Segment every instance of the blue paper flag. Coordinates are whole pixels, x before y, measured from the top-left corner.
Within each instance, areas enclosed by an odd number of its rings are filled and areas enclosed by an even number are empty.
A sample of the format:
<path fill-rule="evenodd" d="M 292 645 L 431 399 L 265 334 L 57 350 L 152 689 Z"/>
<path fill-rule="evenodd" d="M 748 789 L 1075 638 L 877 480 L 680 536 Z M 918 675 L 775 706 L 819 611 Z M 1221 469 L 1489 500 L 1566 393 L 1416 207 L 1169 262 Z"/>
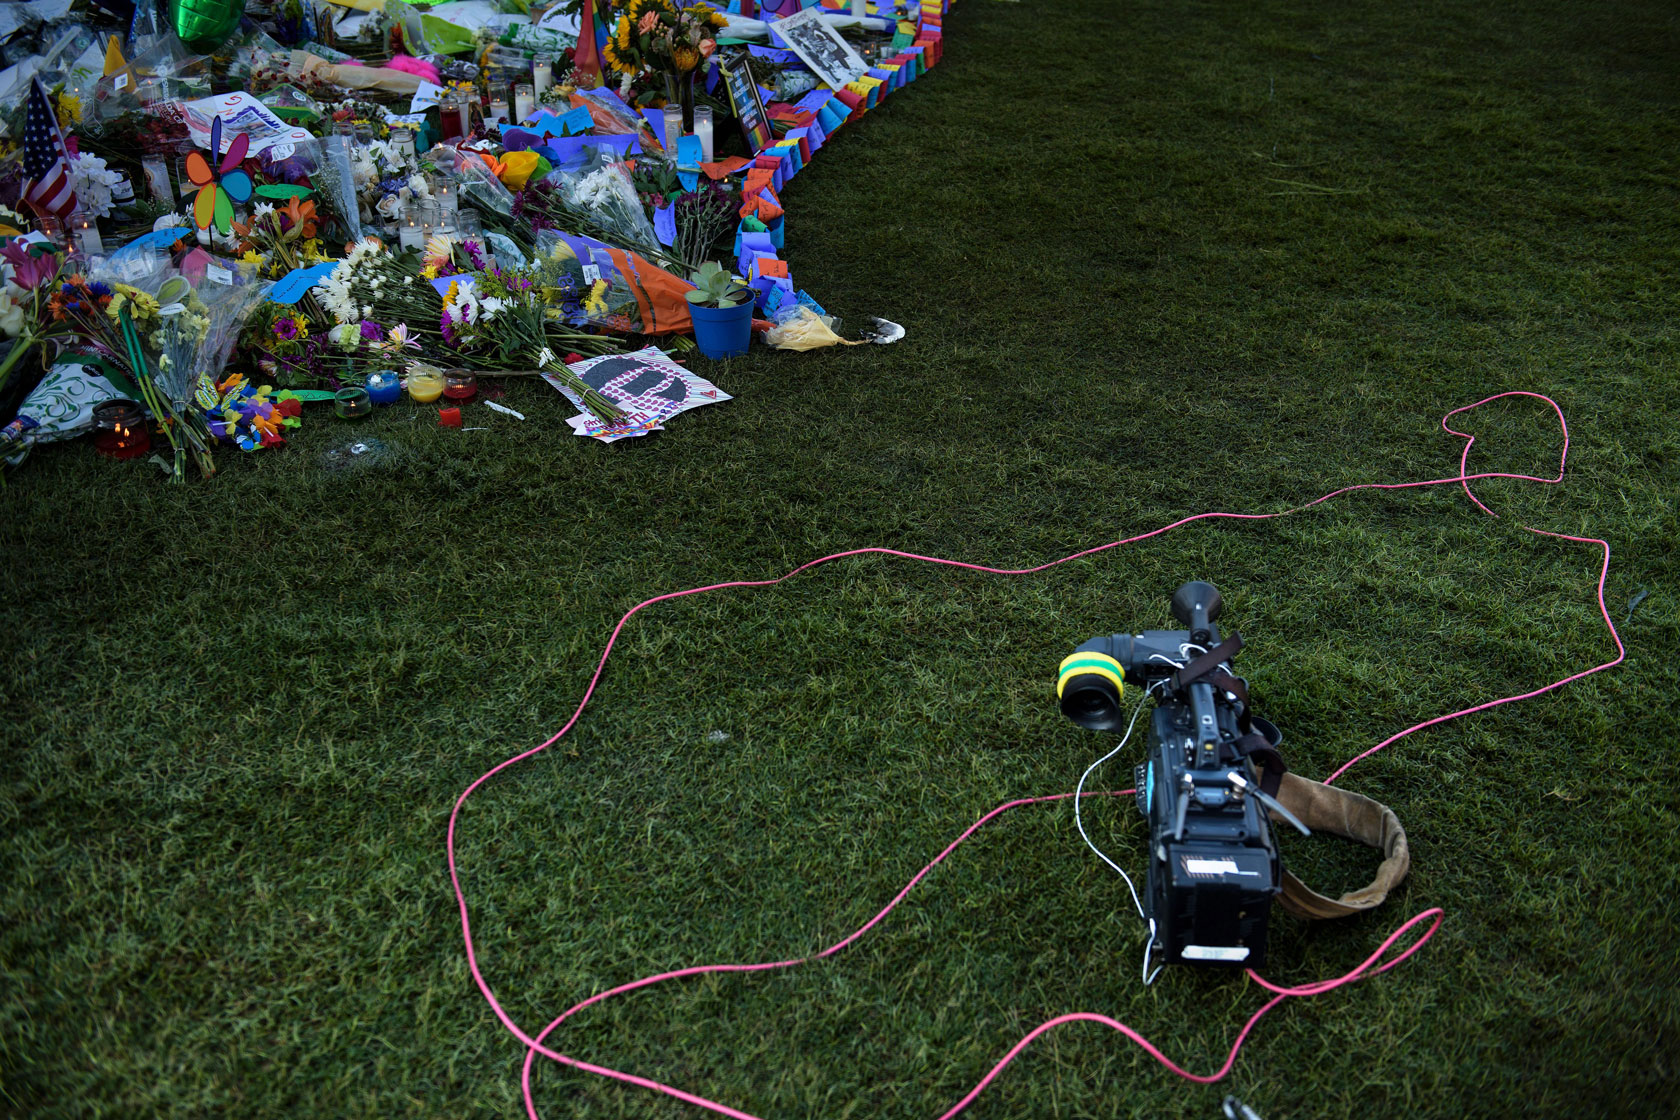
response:
<path fill-rule="evenodd" d="M 285 305 L 293 305 L 322 279 L 331 274 L 337 262 L 327 261 L 311 266 L 293 270 L 277 282 L 270 291 L 269 297 L 271 301 Z"/>
<path fill-rule="evenodd" d="M 674 214 L 674 203 L 655 210 L 653 217 L 653 226 L 661 244 L 665 246 L 673 246 L 677 232 Z"/>
<path fill-rule="evenodd" d="M 655 138 L 663 148 L 669 149 L 666 139 L 663 109 L 644 108 L 639 111 L 648 124 Z"/>
<path fill-rule="evenodd" d="M 457 274 L 449 276 L 441 276 L 433 279 L 429 282 L 437 291 L 440 297 L 447 298 L 447 291 L 452 282 L 459 282 L 462 290 L 470 289 L 473 282 L 472 274 Z"/>
<path fill-rule="evenodd" d="M 698 185 L 699 165 L 704 151 L 698 136 L 684 136 L 678 141 L 677 152 L 678 177 L 686 191 L 695 191 Z"/>

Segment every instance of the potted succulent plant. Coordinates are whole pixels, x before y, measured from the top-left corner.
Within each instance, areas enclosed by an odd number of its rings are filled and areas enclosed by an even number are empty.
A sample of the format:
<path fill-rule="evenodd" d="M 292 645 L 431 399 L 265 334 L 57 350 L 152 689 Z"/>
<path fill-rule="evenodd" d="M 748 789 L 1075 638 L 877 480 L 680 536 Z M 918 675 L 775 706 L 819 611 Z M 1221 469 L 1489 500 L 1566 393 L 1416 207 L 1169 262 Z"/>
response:
<path fill-rule="evenodd" d="M 716 262 L 707 262 L 689 276 L 696 287 L 686 293 L 699 350 L 708 358 L 721 358 L 746 354 L 750 343 L 754 295 L 753 290 Z"/>

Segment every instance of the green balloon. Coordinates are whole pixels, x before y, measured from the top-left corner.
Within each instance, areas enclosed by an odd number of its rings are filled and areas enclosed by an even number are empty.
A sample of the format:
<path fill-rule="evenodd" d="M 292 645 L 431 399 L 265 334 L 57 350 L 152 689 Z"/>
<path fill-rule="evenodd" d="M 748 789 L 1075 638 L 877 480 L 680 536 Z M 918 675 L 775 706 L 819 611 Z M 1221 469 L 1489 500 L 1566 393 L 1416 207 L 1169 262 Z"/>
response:
<path fill-rule="evenodd" d="M 245 0 L 168 0 L 170 23 L 176 34 L 188 48 L 198 53 L 210 53 L 220 46 L 237 26 L 244 12 Z"/>

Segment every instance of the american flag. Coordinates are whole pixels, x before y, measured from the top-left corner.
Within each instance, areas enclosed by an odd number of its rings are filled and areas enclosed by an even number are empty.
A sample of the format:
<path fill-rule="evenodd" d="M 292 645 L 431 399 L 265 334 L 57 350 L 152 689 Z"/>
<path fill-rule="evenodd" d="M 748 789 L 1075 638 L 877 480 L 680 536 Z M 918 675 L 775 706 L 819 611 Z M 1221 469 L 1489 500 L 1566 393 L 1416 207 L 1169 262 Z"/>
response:
<path fill-rule="evenodd" d="M 45 89 L 39 79 L 34 78 L 27 109 L 24 143 L 24 167 L 27 178 L 21 198 L 39 214 L 55 216 L 62 220 L 75 209 L 77 202 L 72 183 L 68 156 L 63 138 Z"/>

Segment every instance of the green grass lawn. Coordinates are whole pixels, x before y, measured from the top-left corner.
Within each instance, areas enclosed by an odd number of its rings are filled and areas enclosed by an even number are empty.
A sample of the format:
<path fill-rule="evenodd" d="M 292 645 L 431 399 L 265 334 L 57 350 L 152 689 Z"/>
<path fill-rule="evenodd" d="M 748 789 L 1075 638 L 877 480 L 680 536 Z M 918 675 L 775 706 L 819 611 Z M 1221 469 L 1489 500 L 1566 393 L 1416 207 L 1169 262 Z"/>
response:
<path fill-rule="evenodd" d="M 663 603 L 632 620 L 592 704 L 569 738 L 487 784 L 462 811 L 459 853 L 482 966 L 509 1013 L 529 1032 L 586 995 L 664 968 L 807 955 L 851 931 L 972 819 L 1009 797 L 1066 791 L 1111 740 L 1063 721 L 1050 690 L 1057 661 L 1090 635 L 1166 624 L 1167 596 L 1188 577 L 1219 583 L 1259 708 L 1284 728 L 1291 765 L 1314 778 L 1414 721 L 1551 681 L 1614 655 L 1594 601 L 1597 549 L 1529 536 L 1519 524 L 1607 538 L 1615 552 L 1605 596 L 1629 647 L 1625 665 L 1559 692 L 1421 733 L 1354 769 L 1343 782 L 1394 807 L 1412 839 L 1412 876 L 1375 914 L 1313 927 L 1274 917 L 1271 979 L 1299 983 L 1347 971 L 1411 913 L 1444 907 L 1442 931 L 1415 959 L 1375 980 L 1272 1012 L 1218 1087 L 1182 1083 L 1114 1033 L 1079 1023 L 1040 1040 L 971 1108 L 972 1117 L 1212 1117 L 1227 1090 L 1278 1118 L 1672 1115 L 1680 1018 L 1680 784 L 1672 764 L 1677 641 L 1680 16 L 1662 3 L 963 3 L 949 15 L 946 63 L 833 140 L 785 193 L 795 279 L 850 323 L 881 314 L 909 330 L 898 345 L 698 363 L 737 398 L 611 448 L 571 437 L 552 389 L 510 382 L 524 424 L 480 409 L 484 432 L 438 430 L 430 409 L 400 403 L 358 428 L 312 412 L 287 450 L 236 457 L 214 481 L 170 488 L 146 465 L 100 460 L 85 441 L 42 449 L 4 490 L 0 870 L 0 1111 L 20 1116 L 519 1117 L 522 1053 L 470 982 L 445 865 L 444 829 L 453 800 L 483 770 L 549 736 L 574 709 L 615 619 L 646 596 L 721 579 L 769 577 L 830 550 L 872 545 L 1021 567 L 1212 508 L 1276 511 L 1347 483 L 1453 475 L 1460 443 L 1436 428 L 1446 410 L 1507 389 L 1547 392 L 1566 410 L 1573 440 L 1566 484 L 1482 483 L 1489 519 L 1455 489 L 1356 494 L 1279 522 L 1201 524 L 1033 576 L 997 578 L 872 557 L 830 565 L 777 588 Z M 787 973 L 678 982 L 592 1008 L 554 1038 L 570 1055 L 666 1081 L 768 1118 L 936 1118 L 1034 1024 L 1070 1009 L 1122 1018 L 1197 1073 L 1213 1070 L 1264 993 L 1238 978 L 1179 969 L 1139 985 L 1140 930 L 1120 882 L 1081 846 L 1066 802 L 1009 813 L 936 871 L 889 922 L 839 957 Z M 1478 414 L 1474 468 L 1549 475 L 1559 448 L 1549 409 L 1514 400 Z M 535 1099 L 551 1118 L 698 1117 L 688 1106 L 539 1063 Z M 1366 881 L 1375 858 L 1321 837 L 1285 842 L 1288 864 L 1331 894 Z M 1143 867 L 1142 818 L 1119 802 L 1092 805 L 1087 822 L 1122 864 Z M 330 450 L 373 435 L 390 449 L 379 460 L 329 470 Z"/>

